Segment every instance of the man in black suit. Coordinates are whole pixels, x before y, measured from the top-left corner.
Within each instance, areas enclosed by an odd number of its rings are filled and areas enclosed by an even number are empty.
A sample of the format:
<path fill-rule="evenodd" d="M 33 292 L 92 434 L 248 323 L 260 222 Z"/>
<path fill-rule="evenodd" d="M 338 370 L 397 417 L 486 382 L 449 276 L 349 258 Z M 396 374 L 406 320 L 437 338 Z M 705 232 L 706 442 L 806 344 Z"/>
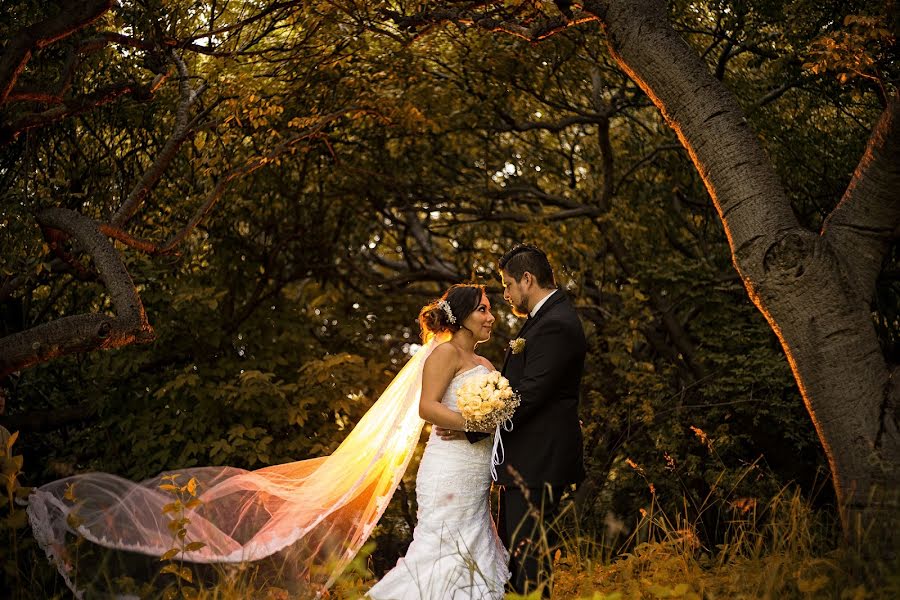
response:
<path fill-rule="evenodd" d="M 505 298 L 511 305 L 515 315 L 528 318 L 508 348 L 501 371 L 521 397 L 521 403 L 513 418 L 513 431 L 502 433 L 506 463 L 499 469 L 498 482 L 502 487 L 500 498 L 499 534 L 510 551 L 511 587 L 518 593 L 525 594 L 542 585 L 544 597 L 549 597 L 552 556 L 557 540 L 552 524 L 558 513 L 561 495 L 568 486 L 584 479 L 583 446 L 578 412 L 580 388 L 586 350 L 583 328 L 576 311 L 563 291 L 556 288 L 553 272 L 546 255 L 535 246 L 519 245 L 499 259 Z"/>
<path fill-rule="evenodd" d="M 584 479 L 583 449 L 578 410 L 580 386 L 586 350 L 583 328 L 574 308 L 564 292 L 556 288 L 554 275 L 546 255 L 535 246 L 519 245 L 505 254 L 499 261 L 506 300 L 510 303 L 514 314 L 527 320 L 507 350 L 501 372 L 521 397 L 521 403 L 513 417 L 513 430 L 501 433 L 506 459 L 498 469 L 498 482 L 501 486 L 497 527 L 502 541 L 510 551 L 510 587 L 519 594 L 526 594 L 541 586 L 543 597 L 549 597 L 552 557 L 558 539 L 551 525 L 558 515 L 561 496 L 565 488 Z M 439 429 L 437 433 L 446 439 L 455 439 L 456 433 Z M 485 434 L 466 434 L 471 443 L 483 438 Z"/>

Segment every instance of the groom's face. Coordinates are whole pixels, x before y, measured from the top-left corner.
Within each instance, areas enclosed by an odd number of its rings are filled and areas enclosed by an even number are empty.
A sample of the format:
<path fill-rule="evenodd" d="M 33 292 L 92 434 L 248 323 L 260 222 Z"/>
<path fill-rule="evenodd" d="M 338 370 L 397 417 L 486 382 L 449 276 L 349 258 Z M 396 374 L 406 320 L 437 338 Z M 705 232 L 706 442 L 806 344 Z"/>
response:
<path fill-rule="evenodd" d="M 503 296 L 511 305 L 513 314 L 521 318 L 527 317 L 529 312 L 527 300 L 525 292 L 523 288 L 523 281 L 516 281 L 507 271 L 503 270 L 501 276 L 504 292 Z M 526 280 L 526 276 L 523 276 L 522 280 Z"/>

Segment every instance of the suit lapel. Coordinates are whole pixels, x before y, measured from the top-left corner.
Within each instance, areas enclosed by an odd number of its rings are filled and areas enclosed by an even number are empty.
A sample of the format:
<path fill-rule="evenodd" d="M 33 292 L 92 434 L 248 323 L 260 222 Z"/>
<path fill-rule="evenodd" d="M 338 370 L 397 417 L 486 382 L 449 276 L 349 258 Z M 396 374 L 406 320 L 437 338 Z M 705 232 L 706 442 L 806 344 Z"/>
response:
<path fill-rule="evenodd" d="M 545 303 L 540 309 L 537 314 L 530 318 L 528 320 L 519 333 L 520 338 L 528 328 L 545 315 L 557 304 L 561 302 L 565 297 L 564 293 L 560 290 L 557 290 Z"/>
<path fill-rule="evenodd" d="M 504 358 L 503 364 L 501 368 L 501 374 L 505 374 L 505 371 L 509 360 L 512 354 L 511 346 L 507 345 Z M 526 329 L 529 323 L 532 319 L 529 317 L 513 339 L 513 340 L 521 337 L 523 333 Z"/>
<path fill-rule="evenodd" d="M 565 294 L 561 290 L 557 290 L 545 303 L 540 309 L 537 314 L 527 319 L 525 323 L 513 339 L 522 338 L 529 328 L 544 315 L 554 306 L 565 298 Z M 501 373 L 505 373 L 506 368 L 510 357 L 512 355 L 511 348 L 507 346 L 503 364 L 501 368 Z"/>

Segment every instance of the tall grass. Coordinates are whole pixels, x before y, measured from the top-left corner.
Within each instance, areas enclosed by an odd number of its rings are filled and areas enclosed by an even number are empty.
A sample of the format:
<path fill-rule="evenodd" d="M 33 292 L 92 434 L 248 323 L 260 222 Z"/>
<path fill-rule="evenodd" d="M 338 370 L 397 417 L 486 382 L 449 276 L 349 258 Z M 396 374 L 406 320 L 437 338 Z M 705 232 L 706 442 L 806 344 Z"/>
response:
<path fill-rule="evenodd" d="M 880 554 L 871 549 L 880 548 L 878 531 L 869 532 L 868 537 L 850 544 L 842 543 L 839 525 L 831 512 L 814 509 L 795 487 L 786 487 L 766 503 L 708 496 L 699 507 L 685 499 L 682 514 L 667 514 L 653 502 L 644 510 L 626 539 L 582 532 L 572 504 L 562 511 L 556 523 L 561 545 L 544 549 L 553 555 L 554 599 L 611 600 L 681 598 L 687 600 L 744 599 L 806 599 L 871 600 L 900 598 L 900 553 L 893 547 Z M 11 451 L 16 438 L 0 430 L 0 447 L 5 471 L 0 506 L 0 562 L 4 562 L 0 596 L 12 600 L 69 599 L 71 595 L 35 545 L 15 499 L 28 491 L 18 483 L 23 461 Z M 117 567 L 120 563 L 103 557 L 89 562 L 91 572 L 74 577 L 108 584 L 99 587 L 130 588 L 134 598 L 195 598 L 205 600 L 286 600 L 300 597 L 275 585 L 252 565 L 212 567 L 196 579 L 180 576 L 182 563 L 173 568 L 172 557 L 149 566 L 156 575 L 150 585 L 122 581 Z M 378 541 L 368 543 L 325 596 L 333 600 L 361 598 L 375 581 L 370 556 Z M 723 542 L 711 548 L 705 546 L 698 534 L 701 516 L 709 510 L 719 515 L 719 530 L 724 532 Z M 179 499 L 186 506 L 194 495 L 191 489 L 189 495 Z M 511 593 L 507 599 L 522 598 Z M 182 578 L 192 585 L 181 585 Z"/>
<path fill-rule="evenodd" d="M 697 535 L 697 521 L 691 522 L 682 515 L 668 515 L 653 505 L 643 512 L 633 532 L 617 554 L 599 546 L 590 538 L 569 536 L 556 564 L 554 598 L 574 598 L 595 600 L 677 598 L 688 600 L 713 599 L 796 599 L 827 598 L 855 600 L 900 598 L 900 563 L 896 551 L 873 557 L 862 542 L 852 546 L 842 543 L 838 522 L 828 514 L 814 510 L 797 489 L 786 487 L 763 507 L 749 501 L 724 526 L 726 533 L 724 542 L 713 548 L 704 547 Z"/>

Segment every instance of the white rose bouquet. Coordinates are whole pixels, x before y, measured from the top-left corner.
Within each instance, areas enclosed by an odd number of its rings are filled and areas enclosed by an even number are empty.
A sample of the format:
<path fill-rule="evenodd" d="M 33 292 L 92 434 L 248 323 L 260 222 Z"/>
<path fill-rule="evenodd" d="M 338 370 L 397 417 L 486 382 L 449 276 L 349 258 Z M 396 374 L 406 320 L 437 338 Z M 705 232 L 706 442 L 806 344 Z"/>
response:
<path fill-rule="evenodd" d="M 461 414 L 465 419 L 465 431 L 488 431 L 496 428 L 512 417 L 513 413 L 520 403 L 520 399 L 510 386 L 509 382 L 498 370 L 482 375 L 474 376 L 466 380 L 457 391 L 457 406 Z"/>

